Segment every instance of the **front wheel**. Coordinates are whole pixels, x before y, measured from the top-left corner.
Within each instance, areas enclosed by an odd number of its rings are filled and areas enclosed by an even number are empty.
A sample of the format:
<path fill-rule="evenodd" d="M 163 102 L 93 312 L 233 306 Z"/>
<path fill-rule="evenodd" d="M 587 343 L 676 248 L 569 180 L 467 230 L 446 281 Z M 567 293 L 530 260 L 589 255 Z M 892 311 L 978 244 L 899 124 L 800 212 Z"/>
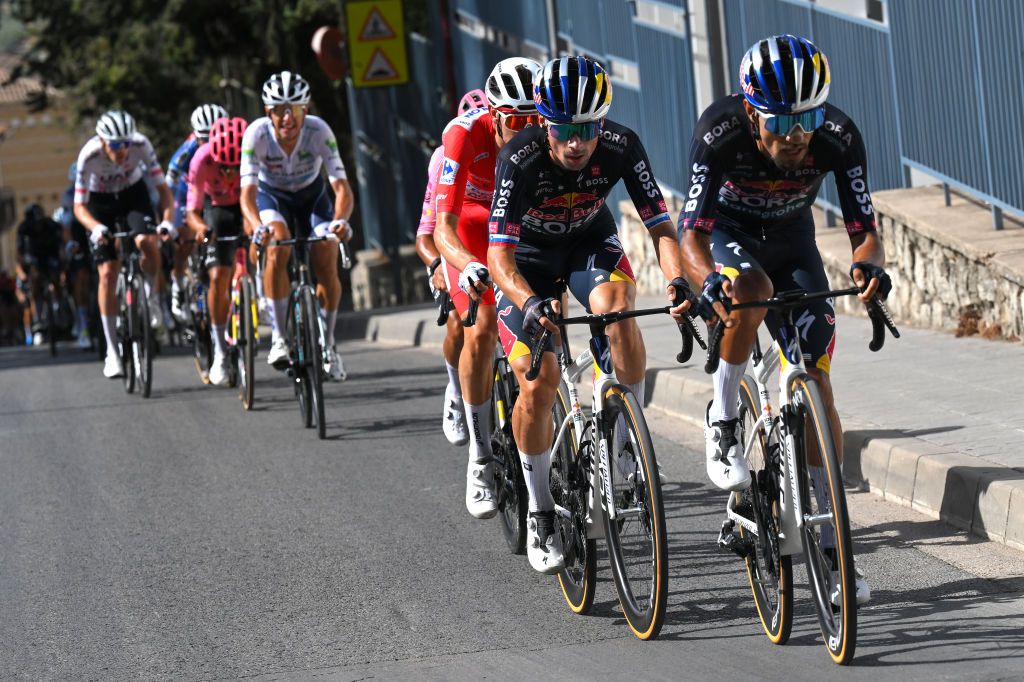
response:
<path fill-rule="evenodd" d="M 604 424 L 601 436 L 609 451 L 609 470 L 604 480 L 612 482 L 614 510 L 606 509 L 605 522 L 609 556 L 621 607 L 632 632 L 643 641 L 658 637 L 665 616 L 668 590 L 668 567 L 667 540 L 660 480 L 652 440 L 638 401 L 628 388 L 618 384 L 608 388 L 605 394 Z"/>
<path fill-rule="evenodd" d="M 525 554 L 526 535 L 527 492 L 512 428 L 512 412 L 518 392 L 516 381 L 505 357 L 501 356 L 494 360 L 494 386 L 491 442 L 493 455 L 494 485 L 503 536 L 513 554 Z"/>
<path fill-rule="evenodd" d="M 133 331 L 132 342 L 132 353 L 135 366 L 135 372 L 138 377 L 140 392 L 143 398 L 149 398 L 151 394 L 152 378 L 152 357 L 154 349 L 154 343 L 153 334 L 150 322 L 150 314 L 143 277 L 137 274 L 133 282 L 136 327 Z"/>
<path fill-rule="evenodd" d="M 857 625 L 856 587 L 852 540 L 840 467 L 832 431 L 817 382 L 805 373 L 791 378 L 790 387 L 793 397 L 794 419 L 799 477 L 804 524 L 802 537 L 809 582 L 825 645 L 835 664 L 846 665 L 851 662 L 855 654 Z M 811 454 L 820 452 L 820 462 L 811 462 Z"/>
<path fill-rule="evenodd" d="M 765 431 L 760 421 L 761 409 L 756 384 L 750 376 L 743 376 L 740 386 L 740 430 L 743 445 L 753 436 L 756 440 L 749 453 L 748 463 L 752 473 L 752 486 L 742 493 L 736 511 L 756 523 L 757 531 L 756 537 L 740 524 L 738 533 L 748 548 L 745 563 L 749 582 L 763 629 L 773 644 L 785 644 L 789 638 L 792 626 L 792 556 L 780 554 L 779 530 L 781 526 L 780 463 L 777 437 L 773 433 Z"/>
<path fill-rule="evenodd" d="M 120 274 L 117 283 L 117 299 L 119 303 L 118 342 L 119 346 L 118 353 L 122 368 L 124 390 L 130 394 L 134 392 L 136 377 L 132 341 L 138 325 L 137 312 L 134 302 L 136 295 L 133 287 L 129 286 L 125 274 Z"/>
<path fill-rule="evenodd" d="M 321 343 L 319 308 L 316 297 L 311 287 L 307 287 L 302 290 L 303 325 L 306 329 L 307 337 L 306 342 L 307 346 L 308 360 L 306 370 L 309 388 L 309 396 L 311 400 L 310 409 L 312 419 L 317 431 L 318 438 L 322 440 L 326 438 L 326 426 L 323 388 L 324 362 L 323 347 Z"/>
<path fill-rule="evenodd" d="M 236 340 L 237 374 L 239 378 L 239 394 L 245 410 L 252 410 L 254 398 L 254 377 L 256 336 L 255 332 L 256 324 L 253 314 L 255 307 L 255 294 L 253 280 L 247 275 L 241 278 L 240 287 L 239 306 L 237 310 L 236 331 Z"/>
<path fill-rule="evenodd" d="M 595 596 L 596 578 L 596 541 L 587 535 L 588 494 L 590 489 L 590 467 L 594 465 L 588 434 L 577 434 L 572 420 L 567 425 L 559 447 L 552 451 L 549 485 L 556 504 L 556 524 L 562 537 L 565 568 L 558 576 L 559 583 L 570 609 L 576 614 L 587 614 L 591 610 Z M 570 412 L 569 388 L 562 382 L 559 387 L 552 412 L 555 439 L 561 426 Z"/>

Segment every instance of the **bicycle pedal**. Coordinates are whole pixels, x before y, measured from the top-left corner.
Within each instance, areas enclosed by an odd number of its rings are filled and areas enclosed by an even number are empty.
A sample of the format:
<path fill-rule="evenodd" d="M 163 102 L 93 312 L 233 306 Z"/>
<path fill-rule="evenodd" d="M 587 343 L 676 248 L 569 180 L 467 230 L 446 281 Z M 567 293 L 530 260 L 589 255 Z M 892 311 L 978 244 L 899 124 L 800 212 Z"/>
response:
<path fill-rule="evenodd" d="M 750 553 L 750 543 L 736 533 L 734 529 L 736 524 L 731 520 L 727 520 L 723 524 L 718 540 L 718 546 L 722 549 L 728 550 L 733 552 L 745 560 Z"/>

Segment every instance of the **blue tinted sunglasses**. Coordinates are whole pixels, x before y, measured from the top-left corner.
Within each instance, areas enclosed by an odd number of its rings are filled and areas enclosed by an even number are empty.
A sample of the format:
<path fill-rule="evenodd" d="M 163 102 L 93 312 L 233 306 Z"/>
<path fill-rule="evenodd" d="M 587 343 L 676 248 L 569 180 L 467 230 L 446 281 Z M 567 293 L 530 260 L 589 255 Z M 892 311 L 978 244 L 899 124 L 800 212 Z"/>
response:
<path fill-rule="evenodd" d="M 588 141 L 593 139 L 600 133 L 602 126 L 602 121 L 593 121 L 595 122 L 577 123 L 548 123 L 548 134 L 555 139 L 561 141 L 569 141 L 572 137 L 576 136 L 582 141 Z"/>
<path fill-rule="evenodd" d="M 765 128 L 774 135 L 790 135 L 798 125 L 806 133 L 812 132 L 821 126 L 824 122 L 825 116 L 824 107 L 820 106 L 810 110 L 798 113 L 773 115 L 756 110 L 758 114 L 765 120 Z"/>
<path fill-rule="evenodd" d="M 130 142 L 129 140 L 112 140 L 107 142 L 107 146 L 113 151 L 118 151 L 125 148 L 129 146 Z"/>

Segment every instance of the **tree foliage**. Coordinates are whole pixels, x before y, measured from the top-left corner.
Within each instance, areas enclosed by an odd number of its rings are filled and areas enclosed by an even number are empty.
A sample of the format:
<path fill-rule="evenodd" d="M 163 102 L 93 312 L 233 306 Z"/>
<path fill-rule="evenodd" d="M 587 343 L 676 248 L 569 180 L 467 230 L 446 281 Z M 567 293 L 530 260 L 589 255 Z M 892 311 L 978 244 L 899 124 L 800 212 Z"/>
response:
<path fill-rule="evenodd" d="M 314 109 L 340 134 L 344 148 L 349 127 L 343 84 L 330 82 L 321 72 L 310 47 L 311 36 L 320 26 L 341 24 L 341 3 L 337 0 L 162 0 L 15 0 L 11 14 L 26 25 L 30 35 L 23 71 L 64 92 L 68 105 L 79 120 L 89 123 L 105 110 L 116 107 L 130 111 L 165 159 L 189 130 L 189 113 L 201 102 L 223 102 L 232 113 L 251 119 L 260 113 L 259 93 L 262 83 L 272 73 L 286 68 L 300 73 L 312 83 Z"/>

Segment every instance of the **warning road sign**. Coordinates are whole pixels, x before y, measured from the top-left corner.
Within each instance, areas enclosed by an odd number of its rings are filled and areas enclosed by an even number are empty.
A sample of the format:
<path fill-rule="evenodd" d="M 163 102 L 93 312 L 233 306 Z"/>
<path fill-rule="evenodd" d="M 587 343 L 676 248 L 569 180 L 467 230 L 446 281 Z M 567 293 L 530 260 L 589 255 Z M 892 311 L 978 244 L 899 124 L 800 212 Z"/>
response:
<path fill-rule="evenodd" d="M 404 25 L 401 0 L 368 0 L 345 3 L 347 34 L 351 37 L 349 44 L 352 78 L 355 87 L 367 87 L 405 84 L 409 78 L 406 51 Z"/>

